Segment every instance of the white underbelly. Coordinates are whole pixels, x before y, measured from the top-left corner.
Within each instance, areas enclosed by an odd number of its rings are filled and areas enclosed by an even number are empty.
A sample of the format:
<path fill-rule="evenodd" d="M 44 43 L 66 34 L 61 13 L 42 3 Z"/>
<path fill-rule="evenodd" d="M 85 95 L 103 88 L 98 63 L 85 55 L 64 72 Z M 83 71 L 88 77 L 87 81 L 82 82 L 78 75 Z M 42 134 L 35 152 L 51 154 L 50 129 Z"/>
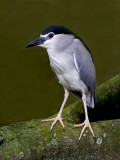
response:
<path fill-rule="evenodd" d="M 80 80 L 79 74 L 76 69 L 75 71 L 74 69 L 74 71 L 66 73 L 61 74 L 57 74 L 58 80 L 59 78 L 59 83 L 61 84 L 66 88 L 70 90 L 76 91 L 85 92 L 87 91 L 87 87 L 86 86 L 82 80 Z"/>

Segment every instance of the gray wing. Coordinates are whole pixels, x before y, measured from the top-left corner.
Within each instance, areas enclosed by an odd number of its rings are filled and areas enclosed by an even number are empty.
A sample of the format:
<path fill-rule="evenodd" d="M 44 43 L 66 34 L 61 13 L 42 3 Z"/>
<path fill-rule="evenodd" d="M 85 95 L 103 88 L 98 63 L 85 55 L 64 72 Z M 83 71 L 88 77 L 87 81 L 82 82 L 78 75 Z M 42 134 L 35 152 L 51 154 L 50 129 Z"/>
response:
<path fill-rule="evenodd" d="M 96 100 L 96 79 L 95 68 L 93 62 L 92 57 L 90 53 L 83 44 L 83 43 L 76 39 L 75 40 L 74 45 L 74 49 L 73 53 L 74 61 L 76 67 L 79 73 L 80 77 L 81 80 L 86 84 L 88 88 L 91 92 L 93 96 L 94 100 Z"/>

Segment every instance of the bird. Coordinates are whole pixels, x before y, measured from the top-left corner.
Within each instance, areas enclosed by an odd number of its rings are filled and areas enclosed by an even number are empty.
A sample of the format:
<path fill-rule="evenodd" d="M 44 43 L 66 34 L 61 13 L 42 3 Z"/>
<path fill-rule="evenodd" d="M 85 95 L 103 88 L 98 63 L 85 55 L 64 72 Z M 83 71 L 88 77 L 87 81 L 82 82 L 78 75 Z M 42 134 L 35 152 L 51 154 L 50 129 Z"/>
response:
<path fill-rule="evenodd" d="M 94 108 L 96 100 L 96 74 L 95 67 L 93 62 L 93 58 L 91 52 L 84 41 L 76 34 L 67 28 L 63 26 L 55 25 L 51 25 L 43 30 L 40 35 L 40 37 L 36 39 L 29 43 L 26 47 L 27 48 L 35 46 L 39 46 L 44 48 L 47 49 L 48 56 L 50 61 L 50 65 L 58 80 L 61 85 L 63 86 L 64 90 L 64 99 L 58 114 L 55 118 L 54 118 L 42 120 L 40 121 L 43 122 L 53 121 L 49 131 L 51 131 L 58 120 L 60 122 L 63 128 L 65 127 L 63 122 L 62 113 L 64 107 L 67 101 L 70 92 L 83 102 L 84 109 L 85 113 L 85 119 L 83 123 L 74 125 L 73 128 L 82 127 L 83 125 L 78 141 L 80 140 L 86 128 L 88 127 L 92 135 L 95 137 L 95 135 L 91 126 L 88 115 L 87 106 L 93 108 Z"/>

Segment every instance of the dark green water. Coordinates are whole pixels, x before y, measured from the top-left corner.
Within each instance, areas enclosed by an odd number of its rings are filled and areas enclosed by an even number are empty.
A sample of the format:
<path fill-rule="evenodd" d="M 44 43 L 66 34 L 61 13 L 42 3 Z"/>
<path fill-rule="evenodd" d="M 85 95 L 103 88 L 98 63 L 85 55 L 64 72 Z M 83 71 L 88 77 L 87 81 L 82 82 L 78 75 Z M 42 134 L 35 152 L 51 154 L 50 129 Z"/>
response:
<path fill-rule="evenodd" d="M 20 121 L 29 120 L 35 118 L 44 118 L 56 113 L 59 109 L 63 99 L 64 92 L 62 86 L 57 81 L 50 68 L 47 54 L 45 50 L 39 47 L 27 49 L 24 48 L 29 42 L 38 37 L 43 29 L 48 26 L 53 24 L 62 25 L 67 27 L 80 36 L 81 36 L 91 50 L 94 60 L 96 68 L 98 85 L 120 72 L 120 0 L 95 0 L 91 1 L 87 0 L 78 0 L 74 1 L 70 0 L 1 0 L 0 3 L 0 126 Z M 76 99 L 71 95 L 67 104 L 73 103 Z"/>

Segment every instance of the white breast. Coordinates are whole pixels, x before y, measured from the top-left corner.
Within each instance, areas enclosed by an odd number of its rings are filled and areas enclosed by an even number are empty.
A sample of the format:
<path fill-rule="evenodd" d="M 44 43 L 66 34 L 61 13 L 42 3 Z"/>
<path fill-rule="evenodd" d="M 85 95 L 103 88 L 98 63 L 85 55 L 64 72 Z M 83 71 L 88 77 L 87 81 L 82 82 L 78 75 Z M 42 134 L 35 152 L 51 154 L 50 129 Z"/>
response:
<path fill-rule="evenodd" d="M 59 80 L 59 83 L 63 85 L 63 87 L 64 87 L 70 90 L 79 91 L 86 91 L 87 89 L 87 88 L 83 81 L 80 80 L 80 76 L 75 66 L 74 60 L 72 52 L 72 51 L 69 47 L 69 52 L 67 49 L 66 52 L 62 53 L 51 50 L 47 50 L 48 52 L 49 57 L 50 61 L 50 64 L 53 70 L 57 76 Z M 70 52 L 71 50 L 71 54 Z"/>

